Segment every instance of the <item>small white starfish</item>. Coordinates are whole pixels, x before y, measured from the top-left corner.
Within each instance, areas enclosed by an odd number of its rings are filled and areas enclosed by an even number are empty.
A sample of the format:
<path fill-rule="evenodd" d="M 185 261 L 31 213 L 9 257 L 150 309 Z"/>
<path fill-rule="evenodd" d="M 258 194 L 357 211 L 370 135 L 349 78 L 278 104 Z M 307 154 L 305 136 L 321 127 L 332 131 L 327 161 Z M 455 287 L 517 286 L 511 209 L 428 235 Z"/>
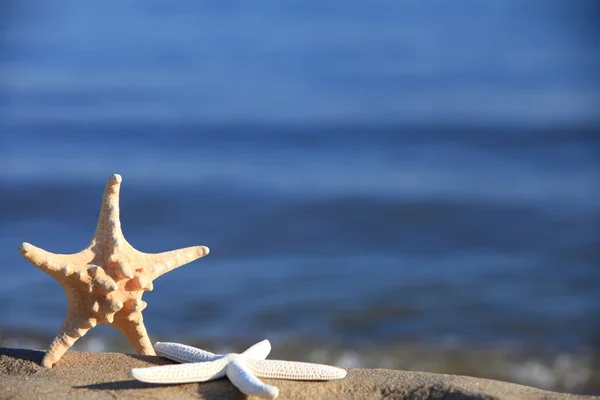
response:
<path fill-rule="evenodd" d="M 131 373 L 134 378 L 143 382 L 152 383 L 179 383 L 204 382 L 220 378 L 226 375 L 237 388 L 245 394 L 274 399 L 279 395 L 277 387 L 268 385 L 261 381 L 256 377 L 298 380 L 324 380 L 341 379 L 345 377 L 347 373 L 344 369 L 326 365 L 278 360 L 265 360 L 272 349 L 269 340 L 264 340 L 252 346 L 242 353 L 216 354 L 183 344 L 159 342 L 155 343 L 154 348 L 157 354 L 170 359 L 184 364 L 131 369 Z"/>

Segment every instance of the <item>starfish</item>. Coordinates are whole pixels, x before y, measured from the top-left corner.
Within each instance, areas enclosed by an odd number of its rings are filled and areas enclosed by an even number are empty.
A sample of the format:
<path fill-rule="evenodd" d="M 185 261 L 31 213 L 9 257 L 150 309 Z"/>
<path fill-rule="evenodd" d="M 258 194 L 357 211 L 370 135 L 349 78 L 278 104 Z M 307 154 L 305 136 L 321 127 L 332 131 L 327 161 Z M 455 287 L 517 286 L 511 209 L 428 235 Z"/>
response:
<path fill-rule="evenodd" d="M 152 383 L 179 383 L 204 382 L 220 378 L 226 375 L 243 394 L 275 399 L 279 393 L 277 387 L 268 385 L 260 381 L 257 377 L 297 380 L 324 380 L 341 379 L 345 377 L 347 372 L 343 369 L 326 365 L 309 363 L 278 360 L 265 360 L 272 349 L 269 340 L 264 340 L 252 346 L 242 353 L 216 354 L 190 346 L 176 343 L 156 342 L 154 348 L 159 355 L 184 364 L 131 369 L 131 373 L 134 378 L 143 382 Z"/>
<path fill-rule="evenodd" d="M 68 303 L 66 317 L 56 336 L 50 345 L 42 361 L 43 366 L 51 368 L 77 340 L 98 324 L 104 324 L 115 327 L 129 340 L 139 354 L 150 355 L 155 354 L 143 322 L 142 311 L 148 304 L 141 299 L 144 292 L 153 290 L 153 281 L 163 274 L 208 254 L 210 250 L 204 246 L 196 246 L 155 254 L 143 253 L 133 248 L 125 239 L 122 233 L 119 212 L 119 195 L 122 179 L 120 175 L 114 173 L 108 180 L 104 193 L 96 231 L 88 246 L 83 250 L 74 254 L 54 254 L 27 243 L 22 243 L 20 250 L 21 254 L 34 265 L 54 278 L 60 283 L 66 294 Z"/>

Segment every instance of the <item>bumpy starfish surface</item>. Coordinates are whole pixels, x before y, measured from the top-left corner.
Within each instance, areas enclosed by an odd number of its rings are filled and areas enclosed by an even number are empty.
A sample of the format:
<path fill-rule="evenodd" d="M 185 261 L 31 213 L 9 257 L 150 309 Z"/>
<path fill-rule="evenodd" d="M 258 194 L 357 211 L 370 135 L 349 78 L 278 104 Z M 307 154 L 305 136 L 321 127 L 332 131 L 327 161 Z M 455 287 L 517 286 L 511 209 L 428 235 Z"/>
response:
<path fill-rule="evenodd" d="M 326 365 L 278 360 L 265 360 L 272 348 L 268 340 L 263 340 L 249 348 L 241 354 L 232 353 L 221 355 L 177 343 L 155 343 L 155 349 L 158 354 L 165 357 L 184 364 L 131 369 L 131 373 L 135 379 L 149 383 L 178 383 L 203 382 L 220 378 L 226 375 L 243 394 L 275 399 L 279 393 L 277 387 L 268 385 L 260 381 L 257 377 L 296 380 L 324 380 L 341 379 L 345 377 L 347 372 L 343 369 Z"/>
<path fill-rule="evenodd" d="M 163 274 L 208 254 L 210 249 L 201 245 L 157 254 L 143 253 L 133 248 L 125 239 L 122 232 L 119 214 L 119 195 L 122 178 L 116 174 L 109 178 L 104 193 L 97 228 L 91 241 L 85 249 L 75 254 L 54 254 L 27 243 L 21 245 L 20 252 L 30 262 L 57 280 L 61 285 L 66 293 L 68 305 L 65 319 L 57 335 L 50 345 L 42 361 L 42 365 L 49 368 L 53 366 L 75 342 L 97 324 L 105 324 L 115 327 L 129 340 L 139 354 L 151 355 L 155 354 L 143 322 L 142 311 L 147 305 L 141 298 L 144 292 L 153 289 L 152 281 Z"/>

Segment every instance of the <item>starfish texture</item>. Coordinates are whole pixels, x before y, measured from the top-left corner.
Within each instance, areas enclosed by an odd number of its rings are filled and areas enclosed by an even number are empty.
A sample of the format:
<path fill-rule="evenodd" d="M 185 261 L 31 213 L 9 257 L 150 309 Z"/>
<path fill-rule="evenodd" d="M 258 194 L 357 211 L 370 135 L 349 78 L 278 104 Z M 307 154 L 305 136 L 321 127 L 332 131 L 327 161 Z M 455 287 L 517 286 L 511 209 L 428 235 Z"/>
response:
<path fill-rule="evenodd" d="M 151 355 L 155 354 L 143 322 L 142 311 L 147 305 L 141 298 L 144 292 L 154 289 L 152 281 L 163 274 L 208 254 L 210 250 L 204 246 L 197 246 L 155 254 L 143 253 L 133 248 L 125 239 L 122 232 L 119 214 L 119 195 L 122 179 L 120 175 L 114 174 L 108 180 L 104 193 L 96 231 L 90 243 L 84 250 L 74 254 L 54 254 L 27 243 L 21 245 L 20 252 L 30 262 L 57 280 L 61 285 L 66 293 L 68 305 L 65 319 L 57 335 L 50 345 L 42 361 L 43 366 L 51 368 L 77 340 L 98 324 L 105 324 L 115 327 L 129 340 L 139 354 Z"/>
<path fill-rule="evenodd" d="M 295 380 L 324 380 L 341 379 L 345 377 L 347 373 L 344 369 L 326 365 L 278 360 L 265 360 L 272 348 L 268 340 L 263 340 L 249 348 L 241 354 L 233 353 L 221 355 L 177 343 L 155 343 L 155 350 L 159 355 L 184 364 L 131 369 L 131 373 L 134 378 L 143 382 L 168 384 L 177 383 L 204 382 L 220 378 L 226 375 L 231 381 L 243 394 L 275 399 L 279 393 L 277 387 L 268 385 L 262 382 L 258 378 L 271 378 Z"/>

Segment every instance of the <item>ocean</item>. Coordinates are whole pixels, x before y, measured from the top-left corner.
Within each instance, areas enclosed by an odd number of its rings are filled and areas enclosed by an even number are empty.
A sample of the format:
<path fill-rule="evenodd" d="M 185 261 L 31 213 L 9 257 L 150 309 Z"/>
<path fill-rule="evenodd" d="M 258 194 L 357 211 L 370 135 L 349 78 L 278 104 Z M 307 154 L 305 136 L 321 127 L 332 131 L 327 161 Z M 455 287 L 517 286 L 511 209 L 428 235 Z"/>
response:
<path fill-rule="evenodd" d="M 585 12 L 590 3 L 518 1 L 365 3 L 328 0 L 286 5 L 270 1 L 205 4 L 186 2 L 86 3 L 62 0 L 51 7 L 44 2 L 8 3 L 0 46 L 0 345 L 45 348 L 65 317 L 66 301 L 60 285 L 22 258 L 17 250 L 23 240 L 56 253 L 74 253 L 86 246 L 95 229 L 104 183 L 112 173 L 122 174 L 121 217 L 125 238 L 140 251 L 155 252 L 202 244 L 212 249 L 208 256 L 160 277 L 144 298 L 149 304 L 143 315 L 152 340 L 183 341 L 214 351 L 237 350 L 267 337 L 274 344 L 273 356 L 352 367 L 397 368 L 488 377 L 570 392 L 600 394 L 600 152 L 599 54 Z M 133 351 L 114 330 L 98 326 L 77 343 L 76 351 Z"/>

